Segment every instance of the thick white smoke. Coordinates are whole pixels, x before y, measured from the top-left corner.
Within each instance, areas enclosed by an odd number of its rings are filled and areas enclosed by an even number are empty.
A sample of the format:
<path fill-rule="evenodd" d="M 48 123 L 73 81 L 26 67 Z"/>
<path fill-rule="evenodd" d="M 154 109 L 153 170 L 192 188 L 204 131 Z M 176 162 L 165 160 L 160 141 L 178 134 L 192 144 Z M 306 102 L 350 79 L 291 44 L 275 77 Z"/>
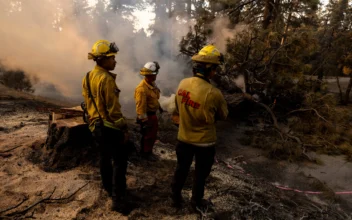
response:
<path fill-rule="evenodd" d="M 118 74 L 117 84 L 121 90 L 121 100 L 124 111 L 131 115 L 135 113 L 133 96 L 135 88 L 141 79 L 138 71 L 147 61 L 158 61 L 161 67 L 157 82 L 165 96 L 173 93 L 188 67 L 184 61 L 177 60 L 178 47 L 181 37 L 186 35 L 190 23 L 182 23 L 174 18 L 158 17 L 155 27 L 155 34 L 148 38 L 143 31 L 136 32 L 132 21 L 124 19 L 121 14 L 106 10 L 106 4 L 102 1 L 96 5 L 96 8 L 88 8 L 89 12 L 86 14 L 84 1 L 68 0 L 42 0 L 39 5 L 38 0 L 0 0 L 0 38 L 1 42 L 0 57 L 0 62 L 8 68 L 20 69 L 39 78 L 39 83 L 35 84 L 36 94 L 56 98 L 61 95 L 78 103 L 82 100 L 81 91 L 81 82 L 86 73 L 94 67 L 94 62 L 87 59 L 87 54 L 96 40 L 105 39 L 116 42 L 121 51 L 116 55 L 117 65 L 113 72 Z M 239 26 L 236 30 L 227 30 L 228 20 L 221 18 L 215 20 L 213 27 L 215 35 L 212 40 L 221 51 L 225 53 L 226 39 L 233 36 L 243 28 Z M 139 0 L 135 3 L 145 4 L 144 0 Z"/>
<path fill-rule="evenodd" d="M 31 0 L 22 1 L 2 0 L 0 4 L 0 38 L 2 45 L 0 51 L 0 59 L 2 64 L 11 69 L 19 68 L 30 74 L 36 75 L 40 81 L 36 86 L 37 95 L 52 96 L 53 89 L 77 102 L 81 100 L 81 82 L 87 71 L 91 70 L 95 65 L 93 61 L 87 59 L 87 54 L 96 40 L 105 39 L 116 42 L 120 50 L 116 57 L 117 65 L 113 72 L 118 74 L 117 84 L 121 90 L 121 100 L 125 112 L 134 113 L 134 90 L 142 78 L 139 74 L 139 69 L 148 61 L 158 61 L 161 67 L 157 82 L 162 91 L 173 92 L 180 80 L 184 77 L 182 73 L 187 68 L 186 64 L 175 59 L 178 52 L 178 43 L 188 30 L 188 25 L 177 22 L 175 18 L 165 19 L 159 23 L 158 33 L 148 38 L 143 31 L 135 33 L 133 22 L 126 20 L 120 14 L 106 11 L 103 3 L 98 4 L 96 9 L 90 14 L 73 4 L 74 0 L 62 0 L 58 1 L 48 0 L 43 1 Z"/>

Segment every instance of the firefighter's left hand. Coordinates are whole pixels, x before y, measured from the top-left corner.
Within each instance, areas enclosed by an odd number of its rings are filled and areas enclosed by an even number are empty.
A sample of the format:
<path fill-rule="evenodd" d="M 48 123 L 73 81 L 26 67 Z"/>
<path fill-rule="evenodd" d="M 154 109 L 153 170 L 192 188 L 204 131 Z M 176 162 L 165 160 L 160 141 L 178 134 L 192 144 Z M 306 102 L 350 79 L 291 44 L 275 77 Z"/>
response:
<path fill-rule="evenodd" d="M 152 128 L 153 125 L 151 121 L 148 120 L 143 122 L 142 121 L 141 126 L 142 130 L 146 131 L 151 128 Z"/>
<path fill-rule="evenodd" d="M 179 115 L 177 114 L 173 114 L 171 119 L 174 125 L 176 125 L 178 128 L 179 124 Z"/>
<path fill-rule="evenodd" d="M 244 100 L 245 99 L 250 100 L 254 100 L 253 99 L 252 95 L 247 93 L 243 93 Z"/>

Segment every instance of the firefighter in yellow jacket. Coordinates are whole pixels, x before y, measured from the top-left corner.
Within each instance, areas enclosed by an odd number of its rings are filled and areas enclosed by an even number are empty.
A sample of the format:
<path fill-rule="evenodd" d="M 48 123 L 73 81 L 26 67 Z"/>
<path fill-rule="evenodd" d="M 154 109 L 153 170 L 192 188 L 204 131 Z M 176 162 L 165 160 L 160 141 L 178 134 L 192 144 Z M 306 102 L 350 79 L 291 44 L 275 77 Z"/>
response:
<path fill-rule="evenodd" d="M 115 69 L 116 64 L 115 57 L 119 50 L 115 44 L 105 40 L 99 40 L 93 45 L 92 50 L 88 55 L 88 59 L 94 60 L 97 63 L 93 70 L 87 73 L 82 82 L 83 89 L 82 94 L 84 98 L 89 118 L 89 127 L 93 135 L 96 145 L 100 152 L 100 170 L 103 186 L 112 198 L 113 202 L 112 209 L 124 213 L 130 212 L 131 204 L 126 203 L 126 181 L 127 159 L 127 150 L 126 141 L 128 137 L 127 127 L 125 119 L 121 111 L 121 106 L 119 100 L 120 91 L 115 82 L 116 74 L 109 72 Z"/>
<path fill-rule="evenodd" d="M 145 77 L 136 88 L 134 96 L 136 104 L 137 121 L 141 126 L 141 131 L 142 135 L 141 142 L 141 156 L 149 160 L 156 160 L 156 157 L 153 153 L 153 147 L 155 142 L 157 138 L 158 124 L 158 120 L 156 114 L 158 110 L 162 113 L 163 111 L 159 104 L 160 92 L 159 88 L 156 86 L 155 81 L 159 71 L 160 67 L 158 62 L 147 62 L 144 66 L 140 71 L 140 74 Z"/>
<path fill-rule="evenodd" d="M 176 147 L 177 161 L 177 165 L 172 184 L 172 198 L 175 206 L 180 206 L 183 201 L 181 193 L 194 157 L 195 155 L 195 173 L 193 181 L 191 204 L 194 209 L 205 209 L 209 204 L 203 199 L 204 193 L 205 181 L 209 174 L 214 161 L 216 139 L 217 141 L 215 122 L 218 120 L 225 120 L 228 114 L 227 104 L 220 90 L 214 87 L 209 81 L 215 74 L 218 67 L 222 61 L 222 54 L 212 45 L 207 45 L 200 52 L 192 57 L 194 76 L 182 80 L 179 85 L 176 94 L 175 102 L 176 106 L 174 116 L 178 117 L 179 126 L 178 137 L 179 142 Z"/>

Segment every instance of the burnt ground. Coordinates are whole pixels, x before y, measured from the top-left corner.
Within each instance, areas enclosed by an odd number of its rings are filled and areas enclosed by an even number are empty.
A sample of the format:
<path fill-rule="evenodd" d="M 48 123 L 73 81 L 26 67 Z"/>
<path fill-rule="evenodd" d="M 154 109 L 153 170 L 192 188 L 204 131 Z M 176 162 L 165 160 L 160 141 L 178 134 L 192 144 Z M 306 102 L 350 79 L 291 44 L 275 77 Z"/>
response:
<path fill-rule="evenodd" d="M 310 177 L 303 173 L 286 173 L 293 166 L 287 162 L 268 160 L 260 150 L 242 146 L 237 141 L 247 128 L 229 121 L 218 124 L 219 144 L 217 151 L 217 160 L 208 179 L 205 196 L 214 204 L 213 210 L 202 214 L 191 211 L 189 204 L 192 182 L 191 177 L 187 180 L 183 193 L 186 203 L 183 209 L 176 209 L 171 206 L 170 193 L 170 183 L 176 164 L 175 150 L 176 128 L 171 125 L 166 114 L 161 119 L 160 137 L 155 147 L 155 152 L 161 158 L 155 162 L 143 161 L 133 152 L 129 164 L 127 178 L 128 188 L 136 196 L 135 201 L 139 206 L 126 216 L 110 211 L 111 201 L 106 193 L 101 189 L 98 165 L 99 157 L 92 148 L 80 149 L 81 154 L 60 157 L 61 163 L 60 169 L 54 168 L 43 162 L 56 154 L 44 147 L 48 129 L 48 113 L 45 109 L 60 106 L 41 100 L 0 92 L 0 109 L 1 115 L 0 147 L 0 219 L 21 219 L 25 218 L 48 219 L 351 219 L 352 211 L 348 198 L 334 194 L 334 189 L 317 178 Z M 313 195 L 278 189 L 273 184 L 287 185 L 303 190 L 320 191 L 324 194 Z M 131 122 L 131 139 L 138 148 L 138 127 Z M 76 159 L 89 154 L 91 160 L 82 160 Z M 78 152 L 74 148 L 65 152 Z"/>

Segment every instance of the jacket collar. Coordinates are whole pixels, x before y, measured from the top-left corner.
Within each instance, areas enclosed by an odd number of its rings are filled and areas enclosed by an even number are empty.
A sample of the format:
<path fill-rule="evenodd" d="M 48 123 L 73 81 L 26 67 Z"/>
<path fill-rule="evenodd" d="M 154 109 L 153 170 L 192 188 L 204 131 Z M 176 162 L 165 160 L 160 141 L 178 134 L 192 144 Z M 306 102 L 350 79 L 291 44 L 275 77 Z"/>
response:
<path fill-rule="evenodd" d="M 107 73 L 112 76 L 114 80 L 116 80 L 116 76 L 118 75 L 110 72 L 98 65 L 96 65 L 94 69 L 95 70 L 99 72 L 102 72 Z"/>
<path fill-rule="evenodd" d="M 158 87 L 156 85 L 154 81 L 153 84 L 154 85 L 151 85 L 148 83 L 147 82 L 144 78 L 143 81 L 143 83 L 150 89 L 154 89 Z"/>
<path fill-rule="evenodd" d="M 210 82 L 210 80 L 202 74 L 198 73 L 197 73 L 193 76 L 196 77 L 200 78 L 208 82 L 209 84 Z"/>

